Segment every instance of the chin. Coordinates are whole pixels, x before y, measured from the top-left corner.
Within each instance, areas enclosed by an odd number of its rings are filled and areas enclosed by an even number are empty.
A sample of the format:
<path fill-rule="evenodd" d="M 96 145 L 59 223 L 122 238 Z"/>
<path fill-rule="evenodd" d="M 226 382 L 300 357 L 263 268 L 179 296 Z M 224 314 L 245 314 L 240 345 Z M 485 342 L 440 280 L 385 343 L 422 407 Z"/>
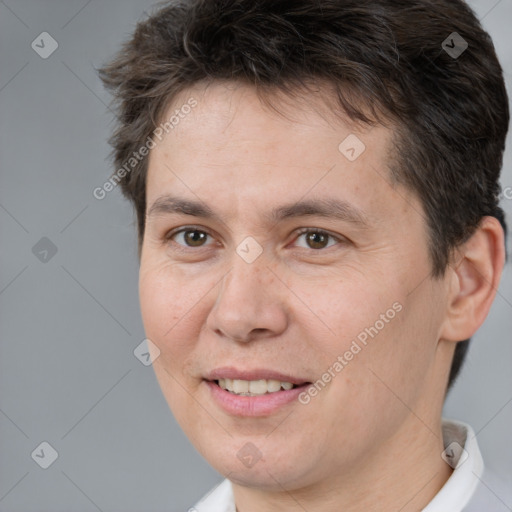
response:
<path fill-rule="evenodd" d="M 282 491 L 283 487 L 287 489 L 299 488 L 308 484 L 306 475 L 310 474 L 314 470 L 305 466 L 305 461 L 311 467 L 311 460 L 307 462 L 301 451 L 290 447 L 290 453 L 285 453 L 273 446 L 266 440 L 255 437 L 253 441 L 246 437 L 242 439 L 234 437 L 229 445 L 219 443 L 214 449 L 211 444 L 203 455 L 208 463 L 223 476 L 236 484 L 247 487 L 252 487 L 267 491 Z M 261 446 L 261 452 L 256 446 Z M 235 456 L 228 456 L 231 452 Z M 293 455 L 298 453 L 298 457 Z"/>

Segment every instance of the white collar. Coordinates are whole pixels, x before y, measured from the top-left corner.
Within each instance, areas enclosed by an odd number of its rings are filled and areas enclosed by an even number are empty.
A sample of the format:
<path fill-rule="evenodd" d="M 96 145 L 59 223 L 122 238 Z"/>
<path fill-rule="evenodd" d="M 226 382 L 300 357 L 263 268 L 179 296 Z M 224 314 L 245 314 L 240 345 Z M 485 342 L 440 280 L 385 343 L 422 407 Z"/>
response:
<path fill-rule="evenodd" d="M 225 479 L 212 489 L 193 507 L 188 512 L 236 512 L 233 493 L 231 483 L 228 479 Z"/>
<path fill-rule="evenodd" d="M 453 451 L 457 457 L 450 464 L 456 467 L 445 484 L 422 512 L 445 512 L 449 510 L 453 512 L 461 512 L 472 498 L 484 470 L 484 464 L 474 431 L 468 424 L 459 421 L 443 419 L 442 426 L 445 450 L 450 456 Z M 450 443 L 457 443 L 464 450 L 460 453 L 460 447 L 454 444 L 450 450 Z"/>
<path fill-rule="evenodd" d="M 445 450 L 444 455 L 449 464 L 456 467 L 447 481 L 433 499 L 421 512 L 461 512 L 468 503 L 473 495 L 484 470 L 483 461 L 473 429 L 466 423 L 442 418 L 442 425 L 443 439 Z M 191 510 L 195 512 L 236 512 L 231 482 L 225 479 L 200 500 Z"/>

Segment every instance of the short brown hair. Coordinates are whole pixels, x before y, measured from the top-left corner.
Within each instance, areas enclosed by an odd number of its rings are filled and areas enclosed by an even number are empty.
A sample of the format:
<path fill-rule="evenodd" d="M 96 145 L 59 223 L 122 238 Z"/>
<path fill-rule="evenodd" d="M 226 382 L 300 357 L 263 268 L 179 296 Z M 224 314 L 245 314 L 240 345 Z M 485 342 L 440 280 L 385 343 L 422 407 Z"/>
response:
<path fill-rule="evenodd" d="M 139 22 L 133 35 L 112 62 L 99 70 L 101 80 L 113 93 L 119 123 L 110 140 L 116 167 L 121 167 L 154 131 L 169 105 L 178 93 L 197 83 L 227 80 L 252 84 L 259 92 L 282 91 L 292 95 L 312 80 L 326 82 L 334 87 L 336 100 L 351 120 L 371 124 L 392 120 L 395 127 L 395 157 L 398 164 L 392 170 L 392 177 L 412 190 L 421 199 L 429 232 L 429 247 L 433 277 L 441 277 L 449 263 L 452 250 L 472 236 L 483 216 L 497 217 L 506 232 L 504 213 L 499 204 L 499 179 L 509 121 L 508 99 L 502 72 L 492 41 L 468 5 L 461 0 L 242 0 L 184 0 L 165 3 L 146 20 Z M 133 202 L 138 219 L 139 255 L 145 228 L 147 158 L 143 158 L 121 181 L 122 193 Z M 453 384 L 467 351 L 469 340 L 463 340 L 457 344 L 447 388 Z M 446 51 L 457 43 L 469 45 L 461 55 Z"/>

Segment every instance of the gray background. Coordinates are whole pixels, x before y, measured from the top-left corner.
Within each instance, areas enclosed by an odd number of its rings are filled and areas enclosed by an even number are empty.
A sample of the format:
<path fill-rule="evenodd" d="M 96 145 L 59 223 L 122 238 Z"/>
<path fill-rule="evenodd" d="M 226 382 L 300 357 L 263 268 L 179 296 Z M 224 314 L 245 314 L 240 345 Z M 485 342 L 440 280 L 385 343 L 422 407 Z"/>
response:
<path fill-rule="evenodd" d="M 133 212 L 117 189 L 100 202 L 91 195 L 94 188 L 102 185 L 112 170 L 107 157 L 110 149 L 106 141 L 113 126 L 113 117 L 106 107 L 110 99 L 94 71 L 111 56 L 154 2 L 146 0 L 103 1 L 95 0 L 0 0 L 0 228 L 2 234 L 0 288 L 0 511 L 18 512 L 69 511 L 185 511 L 220 478 L 193 449 L 171 415 L 151 370 L 134 357 L 133 350 L 145 339 L 138 307 L 136 235 Z M 488 320 L 474 338 L 463 374 L 446 402 L 445 416 L 461 419 L 474 427 L 488 466 L 500 473 L 512 474 L 512 444 L 509 439 L 512 422 L 512 277 L 509 263 Z M 512 91 L 512 0 L 483 0 L 470 2 L 493 38 Z M 39 467 L 30 454 L 45 440 L 58 451 L 58 459 L 46 470 Z M 60 45 L 50 57 L 44 60 L 30 47 L 33 40 L 46 30 Z M 58 251 L 41 262 L 31 250 L 42 237 L 49 238 Z M 512 187 L 512 142 L 510 136 L 502 181 L 504 187 Z M 512 226 L 512 199 L 502 200 Z"/>

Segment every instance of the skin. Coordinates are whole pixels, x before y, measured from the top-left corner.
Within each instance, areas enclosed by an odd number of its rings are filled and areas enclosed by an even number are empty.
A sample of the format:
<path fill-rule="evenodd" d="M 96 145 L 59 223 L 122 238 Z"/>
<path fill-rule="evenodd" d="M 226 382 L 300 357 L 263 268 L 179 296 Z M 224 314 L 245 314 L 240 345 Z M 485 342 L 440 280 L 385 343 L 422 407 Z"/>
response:
<path fill-rule="evenodd" d="M 140 302 L 146 335 L 161 351 L 152 365 L 166 400 L 184 432 L 209 463 L 232 482 L 238 512 L 312 510 L 321 512 L 373 510 L 407 512 L 424 508 L 451 475 L 451 469 L 442 459 L 441 411 L 455 342 L 470 337 L 484 321 L 495 295 L 504 261 L 503 232 L 497 220 L 486 216 L 472 238 L 454 253 L 453 260 L 442 279 L 432 279 L 425 221 L 420 201 L 413 193 L 391 181 L 388 163 L 392 128 L 355 126 L 331 114 L 319 95 L 286 107 L 286 118 L 264 107 L 252 87 L 218 82 L 207 88 L 199 84 L 174 99 L 170 113 L 193 96 L 199 104 L 150 152 L 147 182 L 147 210 L 164 194 L 204 202 L 222 217 L 220 221 L 176 213 L 160 213 L 147 216 L 140 263 Z M 347 351 L 360 332 L 374 324 L 396 302 L 403 308 L 307 405 L 295 401 L 268 415 L 255 418 L 229 415 L 217 405 L 203 379 L 207 372 L 223 365 L 242 369 L 267 368 L 315 381 Z M 327 197 L 344 200 L 365 214 L 366 227 L 344 220 L 309 215 L 270 223 L 264 216 L 274 207 L 301 200 Z M 337 148 L 350 133 L 363 140 L 367 149 L 352 163 Z M 250 265 L 237 254 L 236 247 L 249 235 L 264 249 Z M 242 464 L 236 453 L 249 441 L 261 452 L 261 459 L 250 468 Z M 169 232 L 188 226 L 210 235 L 192 247 L 182 233 L 169 238 Z M 334 236 L 314 245 L 298 228 L 321 229 Z"/>

